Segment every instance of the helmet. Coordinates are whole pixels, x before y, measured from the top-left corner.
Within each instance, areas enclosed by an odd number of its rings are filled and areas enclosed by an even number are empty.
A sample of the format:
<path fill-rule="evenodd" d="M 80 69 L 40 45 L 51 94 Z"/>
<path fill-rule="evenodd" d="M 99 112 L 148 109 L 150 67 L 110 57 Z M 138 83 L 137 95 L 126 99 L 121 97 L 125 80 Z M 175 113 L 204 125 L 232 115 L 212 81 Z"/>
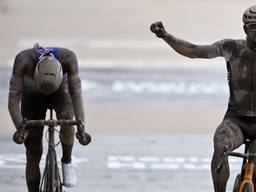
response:
<path fill-rule="evenodd" d="M 249 8 L 244 12 L 243 17 L 243 23 L 246 24 L 253 22 L 256 22 L 256 5 L 254 6 L 253 6 Z"/>
<path fill-rule="evenodd" d="M 56 91 L 60 86 L 62 82 L 63 76 L 62 66 L 61 65 L 59 61 L 51 54 L 44 56 L 41 58 L 37 64 L 35 71 L 34 77 L 36 88 L 41 92 L 47 95 L 48 95 Z"/>

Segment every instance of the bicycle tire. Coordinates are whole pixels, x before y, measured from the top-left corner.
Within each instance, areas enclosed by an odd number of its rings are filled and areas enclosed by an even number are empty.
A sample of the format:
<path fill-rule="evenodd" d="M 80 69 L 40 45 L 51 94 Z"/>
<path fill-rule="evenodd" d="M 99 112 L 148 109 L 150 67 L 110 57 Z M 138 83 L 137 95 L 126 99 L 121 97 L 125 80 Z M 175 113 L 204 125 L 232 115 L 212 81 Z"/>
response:
<path fill-rule="evenodd" d="M 47 187 L 47 192 L 55 192 L 55 166 L 56 162 L 55 161 L 54 154 L 50 153 L 47 160 L 48 162 L 48 171 L 47 184 L 48 182 Z"/>
<path fill-rule="evenodd" d="M 55 185 L 56 187 L 55 192 L 62 192 L 62 186 L 61 179 L 59 171 L 59 167 L 58 166 L 56 154 L 55 153 L 54 159 L 55 157 L 55 176 L 54 174 L 55 180 Z"/>
<path fill-rule="evenodd" d="M 254 187 L 252 183 L 245 183 L 241 191 L 242 192 L 254 192 Z"/>
<path fill-rule="evenodd" d="M 43 176 L 41 181 L 40 188 L 40 192 L 63 192 L 62 188 L 61 179 L 57 162 L 56 154 L 53 154 L 52 157 L 48 154 L 46 160 L 46 164 Z"/>
<path fill-rule="evenodd" d="M 47 168 L 45 167 L 44 173 L 42 178 L 40 186 L 40 190 L 38 191 L 42 192 L 46 192 L 47 188 L 47 170 L 46 172 Z"/>
<path fill-rule="evenodd" d="M 233 188 L 233 192 L 239 192 L 240 185 L 241 181 L 241 174 L 238 174 L 236 177 Z"/>
<path fill-rule="evenodd" d="M 48 182 L 49 178 L 48 180 L 49 174 L 49 157 L 48 159 L 49 154 L 47 154 L 46 159 L 44 171 L 40 186 L 40 192 L 49 192 L 48 187 Z"/>

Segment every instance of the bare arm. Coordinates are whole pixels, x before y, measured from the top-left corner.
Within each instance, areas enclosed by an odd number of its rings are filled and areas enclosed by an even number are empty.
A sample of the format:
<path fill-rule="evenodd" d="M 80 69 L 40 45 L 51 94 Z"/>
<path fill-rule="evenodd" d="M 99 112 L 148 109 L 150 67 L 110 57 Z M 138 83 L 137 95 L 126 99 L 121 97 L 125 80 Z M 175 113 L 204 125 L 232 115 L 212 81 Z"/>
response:
<path fill-rule="evenodd" d="M 84 112 L 82 94 L 81 81 L 79 75 L 78 64 L 77 59 L 74 53 L 73 52 L 69 52 L 68 55 L 67 61 L 69 66 L 68 75 L 68 82 L 69 90 L 71 97 L 73 105 L 75 116 L 76 120 L 81 120 L 83 123 L 85 119 L 84 115 Z"/>
<path fill-rule="evenodd" d="M 75 116 L 76 120 L 77 120 L 81 121 L 77 127 L 77 131 L 76 136 L 80 143 L 80 144 L 84 145 L 88 145 L 91 141 L 91 136 L 87 133 L 85 131 L 84 124 L 85 120 L 84 113 L 84 108 L 83 103 L 82 92 L 81 81 L 79 75 L 78 64 L 76 56 L 73 52 L 67 49 L 64 49 L 62 53 L 62 60 L 65 66 L 68 78 L 68 82 L 69 92 L 70 93 L 74 111 Z"/>
<path fill-rule="evenodd" d="M 156 22 L 152 24 L 150 28 L 152 32 L 156 34 L 157 37 L 161 38 L 177 52 L 182 55 L 191 58 L 212 58 L 216 57 L 221 56 L 221 54 L 216 45 L 217 44 L 207 45 L 197 45 L 187 41 L 177 38 L 170 34 L 166 32 L 162 23 L 163 22 Z"/>
<path fill-rule="evenodd" d="M 182 55 L 191 58 L 207 58 L 206 51 L 207 50 L 211 48 L 208 46 L 196 45 L 187 41 L 180 39 L 177 38 L 170 34 L 166 33 L 164 37 L 163 38 L 164 41 L 169 45 L 177 52 Z"/>
<path fill-rule="evenodd" d="M 11 76 L 9 89 L 8 106 L 9 112 L 11 116 L 13 122 L 17 130 L 22 125 L 23 119 L 20 108 L 20 102 L 22 93 L 23 79 L 24 76 L 23 71 L 24 65 L 25 65 L 20 55 L 16 56 L 13 68 L 12 76 Z"/>

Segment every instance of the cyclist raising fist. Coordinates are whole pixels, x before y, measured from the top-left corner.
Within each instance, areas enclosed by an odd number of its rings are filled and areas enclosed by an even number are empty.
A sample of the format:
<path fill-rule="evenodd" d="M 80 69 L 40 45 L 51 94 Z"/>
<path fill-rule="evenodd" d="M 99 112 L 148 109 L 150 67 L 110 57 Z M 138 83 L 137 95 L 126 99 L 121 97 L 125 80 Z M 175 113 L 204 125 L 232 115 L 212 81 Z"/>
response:
<path fill-rule="evenodd" d="M 156 22 L 152 24 L 150 28 L 152 32 L 156 34 L 156 36 L 160 38 L 164 38 L 167 34 L 163 25 L 162 22 Z"/>
<path fill-rule="evenodd" d="M 10 83 L 8 107 L 12 119 L 17 130 L 13 137 L 14 142 L 20 144 L 25 142 L 27 160 L 26 169 L 26 179 L 29 192 L 39 192 L 40 175 L 39 164 L 42 153 L 42 141 L 43 127 L 38 127 L 30 129 L 25 127 L 27 120 L 45 119 L 47 109 L 51 108 L 55 110 L 58 119 L 73 119 L 74 117 L 81 123 L 78 126 L 77 137 L 82 145 L 86 145 L 91 142 L 91 137 L 84 131 L 84 114 L 81 87 L 81 83 L 79 75 L 77 59 L 75 54 L 70 49 L 52 47 L 46 48 L 41 47 L 36 43 L 33 48 L 24 50 L 17 54 L 14 64 Z M 61 141 L 63 152 L 62 158 L 63 184 L 68 187 L 72 187 L 76 184 L 77 180 L 76 174 L 71 162 L 71 158 L 74 136 L 74 130 L 73 126 L 62 126 L 60 131 L 61 135 Z"/>
<path fill-rule="evenodd" d="M 162 23 L 158 22 L 153 23 L 150 28 L 153 33 L 158 37 L 163 39 L 168 44 L 177 52 L 180 54 L 190 58 L 203 58 L 208 59 L 218 57 L 224 57 L 227 65 L 230 94 L 228 108 L 223 120 L 217 129 L 214 136 L 214 152 L 211 165 L 214 187 L 216 192 L 226 192 L 226 186 L 229 176 L 229 166 L 227 161 L 224 162 L 221 171 L 216 171 L 223 155 L 224 150 L 224 146 L 227 146 L 227 150 L 231 151 L 239 147 L 247 139 L 256 139 L 256 72 L 256 9 L 256 5 L 246 10 L 243 15 L 243 25 L 247 38 L 244 40 L 224 39 L 210 45 L 197 45 L 178 38 L 166 32 Z M 256 152 L 255 146 L 252 151 Z"/>

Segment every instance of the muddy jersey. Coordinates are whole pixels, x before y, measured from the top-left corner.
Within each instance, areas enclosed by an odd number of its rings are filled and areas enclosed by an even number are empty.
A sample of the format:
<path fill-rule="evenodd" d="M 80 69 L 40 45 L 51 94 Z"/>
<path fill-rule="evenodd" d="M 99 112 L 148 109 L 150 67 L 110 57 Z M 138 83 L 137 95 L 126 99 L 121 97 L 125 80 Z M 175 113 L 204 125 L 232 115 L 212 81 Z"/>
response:
<path fill-rule="evenodd" d="M 233 114 L 241 116 L 245 116 L 256 117 L 256 51 L 251 48 L 248 44 L 246 40 L 238 40 L 226 39 L 217 42 L 210 46 L 205 46 L 203 50 L 206 58 L 213 58 L 218 56 L 222 56 L 225 58 L 227 66 L 230 95 L 228 109 L 227 114 Z"/>
<path fill-rule="evenodd" d="M 22 121 L 22 117 L 20 109 L 20 101 L 25 94 L 27 98 L 32 97 L 43 96 L 43 93 L 39 92 L 35 86 L 34 75 L 35 69 L 38 62 L 40 58 L 40 50 L 32 49 L 28 49 L 21 52 L 16 56 L 14 64 L 11 78 L 10 82 L 8 106 L 10 114 L 14 123 L 17 128 L 19 127 Z M 62 66 L 64 75 L 63 84 L 67 84 L 69 86 L 62 86 L 59 88 L 67 87 L 71 97 L 73 105 L 75 115 L 76 119 L 80 119 L 84 122 L 84 115 L 82 98 L 81 89 L 81 82 L 79 76 L 78 65 L 76 56 L 71 50 L 63 48 L 52 48 L 45 48 L 58 59 Z"/>

